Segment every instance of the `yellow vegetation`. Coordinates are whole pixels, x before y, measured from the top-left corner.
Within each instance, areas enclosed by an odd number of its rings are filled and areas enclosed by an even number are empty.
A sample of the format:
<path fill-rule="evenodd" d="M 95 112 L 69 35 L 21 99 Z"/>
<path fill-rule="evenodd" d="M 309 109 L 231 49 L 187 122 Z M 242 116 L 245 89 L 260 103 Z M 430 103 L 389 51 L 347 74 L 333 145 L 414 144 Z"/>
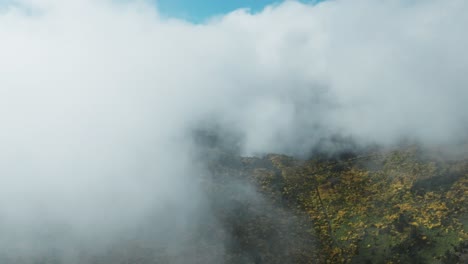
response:
<path fill-rule="evenodd" d="M 321 263 L 363 263 L 367 261 L 374 263 L 430 263 L 442 259 L 454 249 L 461 242 L 468 240 L 466 225 L 461 219 L 467 219 L 468 176 L 467 161 L 462 161 L 452 164 L 431 160 L 420 161 L 417 157 L 415 148 L 404 151 L 400 151 L 359 157 L 343 161 L 325 161 L 320 162 L 312 160 L 301 163 L 284 156 L 272 155 L 268 157 L 275 168 L 280 171 L 282 180 L 282 195 L 308 213 L 321 243 Z M 441 187 L 430 182 L 435 179 L 444 179 L 448 174 L 457 176 L 447 179 L 448 183 Z"/>

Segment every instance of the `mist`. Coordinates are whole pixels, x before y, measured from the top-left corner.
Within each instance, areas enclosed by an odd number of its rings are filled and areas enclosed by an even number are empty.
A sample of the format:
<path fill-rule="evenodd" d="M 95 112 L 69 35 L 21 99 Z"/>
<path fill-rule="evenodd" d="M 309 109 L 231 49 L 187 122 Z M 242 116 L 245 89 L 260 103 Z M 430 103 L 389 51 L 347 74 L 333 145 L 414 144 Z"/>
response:
<path fill-rule="evenodd" d="M 305 155 L 318 146 L 328 152 L 340 148 L 333 139 L 346 138 L 358 145 L 376 144 L 390 146 L 406 139 L 429 145 L 454 144 L 465 141 L 468 127 L 468 67 L 467 2 L 462 0 L 444 1 L 405 1 L 337 0 L 311 4 L 288 1 L 267 7 L 261 12 L 253 13 L 243 9 L 214 17 L 198 24 L 165 16 L 158 12 L 157 5 L 148 1 L 72 0 L 20 0 L 0 2 L 0 231 L 0 253 L 9 257 L 39 256 L 56 249 L 65 263 L 81 262 L 76 259 L 82 249 L 99 253 L 132 234 L 146 233 L 138 228 L 152 226 L 153 242 L 164 244 L 173 255 L 177 254 L 202 222 L 211 221 L 216 225 L 202 187 L 207 174 L 194 132 L 215 129 L 224 143 L 241 155 L 261 155 L 274 152 L 295 155 Z M 255 192 L 240 184 L 241 191 L 255 197 Z M 220 253 L 225 241 L 219 241 Z"/>

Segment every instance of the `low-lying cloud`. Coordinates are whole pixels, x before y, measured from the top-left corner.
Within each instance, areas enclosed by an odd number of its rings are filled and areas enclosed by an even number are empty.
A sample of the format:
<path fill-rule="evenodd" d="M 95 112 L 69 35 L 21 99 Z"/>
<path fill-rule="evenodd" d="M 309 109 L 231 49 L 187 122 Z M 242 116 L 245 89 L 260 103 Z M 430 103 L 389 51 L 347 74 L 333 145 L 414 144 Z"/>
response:
<path fill-rule="evenodd" d="M 197 187 L 197 176 L 205 173 L 194 157 L 193 131 L 211 123 L 239 139 L 236 143 L 241 153 L 248 155 L 275 152 L 303 155 L 319 144 L 331 147 L 330 137 L 351 138 L 360 144 L 392 144 L 402 139 L 410 139 L 432 144 L 456 143 L 465 139 L 468 126 L 468 70 L 467 2 L 462 0 L 444 1 L 351 1 L 341 0 L 310 4 L 289 1 L 268 7 L 255 15 L 241 9 L 198 24 L 161 16 L 154 5 L 144 1 L 76 0 L 20 0 L 3 3 L 0 12 L 0 225 L 0 247 L 21 254 L 38 248 L 45 229 L 66 230 L 67 237 L 49 239 L 45 248 L 69 244 L 70 249 L 85 241 L 104 244 L 113 242 L 123 230 L 133 230 L 151 212 L 164 212 L 164 221 L 175 229 L 185 230 L 205 198 Z"/>

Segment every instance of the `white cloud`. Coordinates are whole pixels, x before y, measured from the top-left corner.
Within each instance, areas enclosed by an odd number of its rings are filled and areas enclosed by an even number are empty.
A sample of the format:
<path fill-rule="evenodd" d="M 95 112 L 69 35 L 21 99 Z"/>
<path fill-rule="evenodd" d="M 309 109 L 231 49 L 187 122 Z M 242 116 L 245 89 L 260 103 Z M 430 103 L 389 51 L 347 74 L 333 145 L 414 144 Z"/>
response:
<path fill-rule="evenodd" d="M 227 129 L 238 132 L 244 140 L 242 147 L 244 153 L 287 152 L 303 153 L 331 135 L 350 136 L 363 143 L 375 142 L 389 144 L 404 137 L 435 143 L 453 142 L 466 136 L 468 117 L 468 70 L 467 1 L 444 1 L 328 1 L 313 6 L 290 1 L 253 15 L 240 10 L 199 25 L 173 19 L 161 19 L 154 7 L 143 1 L 95 1 L 21 0 L 2 8 L 0 15 L 0 215 L 8 228 L 40 225 L 44 221 L 69 223 L 85 236 L 131 226 L 151 208 L 173 201 L 181 210 L 189 192 L 195 170 L 191 155 L 191 139 L 186 135 L 200 122 L 212 118 Z"/>

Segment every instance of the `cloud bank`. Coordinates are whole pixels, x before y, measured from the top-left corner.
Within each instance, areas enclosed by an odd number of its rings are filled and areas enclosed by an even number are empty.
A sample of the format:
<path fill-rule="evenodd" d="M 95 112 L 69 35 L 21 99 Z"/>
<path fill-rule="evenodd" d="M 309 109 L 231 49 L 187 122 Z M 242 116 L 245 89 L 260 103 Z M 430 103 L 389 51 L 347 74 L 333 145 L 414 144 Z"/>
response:
<path fill-rule="evenodd" d="M 122 230 L 132 230 L 151 212 L 164 212 L 164 217 L 155 218 L 181 232 L 188 228 L 187 219 L 193 218 L 205 198 L 197 186 L 197 176 L 205 173 L 194 157 L 196 147 L 191 136 L 194 130 L 213 124 L 237 136 L 240 152 L 247 155 L 272 152 L 303 154 L 319 144 L 332 148 L 331 137 L 351 138 L 360 144 L 376 143 L 390 145 L 402 139 L 410 139 L 432 144 L 456 143 L 465 139 L 468 126 L 468 57 L 467 48 L 468 5 L 467 1 L 370 1 L 327 1 L 314 5 L 289 1 L 269 7 L 256 14 L 240 10 L 197 24 L 161 16 L 155 6 L 143 1 L 73 0 L 20 0 L 4 3 L 0 11 L 0 227 L 5 235 L 0 240 L 0 247 L 11 253 L 31 251 L 44 241 L 45 228 L 67 230 L 65 234 L 51 239 L 46 248 L 70 243 L 70 250 L 83 241 L 106 244 L 116 240 Z"/>

